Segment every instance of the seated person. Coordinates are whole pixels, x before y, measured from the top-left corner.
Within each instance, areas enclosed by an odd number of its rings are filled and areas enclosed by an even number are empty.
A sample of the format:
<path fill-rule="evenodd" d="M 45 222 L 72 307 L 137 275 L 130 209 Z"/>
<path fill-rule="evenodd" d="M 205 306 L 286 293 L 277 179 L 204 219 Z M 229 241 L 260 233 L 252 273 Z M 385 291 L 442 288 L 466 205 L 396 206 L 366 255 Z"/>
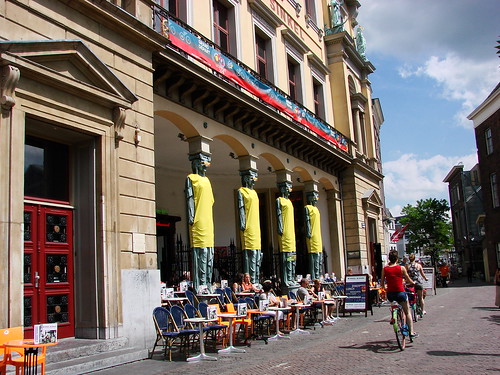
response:
<path fill-rule="evenodd" d="M 262 286 L 262 292 L 259 297 L 260 300 L 268 300 L 269 302 L 269 307 L 278 307 L 280 306 L 280 302 L 276 296 L 275 297 L 274 291 L 272 287 L 272 283 L 270 281 L 266 281 Z M 270 315 L 275 316 L 275 311 L 270 311 L 265 314 L 266 315 Z M 280 310 L 278 319 L 283 319 L 283 314 Z"/>
<path fill-rule="evenodd" d="M 233 283 L 232 289 L 234 293 L 239 293 L 243 291 L 242 286 L 243 278 L 243 274 L 239 273 L 237 279 L 237 281 Z"/>
<path fill-rule="evenodd" d="M 298 289 L 296 294 L 298 299 L 301 301 L 304 301 L 305 297 L 309 295 L 313 295 L 313 298 L 317 298 L 317 294 L 313 292 L 313 291 L 309 289 L 309 280 L 303 277 L 300 281 L 300 286 Z"/>
<path fill-rule="evenodd" d="M 243 277 L 243 280 L 241 285 L 242 289 L 242 292 L 258 292 L 260 291 L 257 287 L 252 284 L 249 273 L 245 273 Z"/>
<path fill-rule="evenodd" d="M 323 320 L 330 320 L 334 318 L 334 315 L 335 303 L 328 303 L 325 307 L 326 315 Z M 317 296 L 319 292 L 324 292 L 324 288 L 323 287 L 318 279 L 313 280 L 313 291 Z M 315 307 L 321 308 L 321 304 L 315 303 Z"/>

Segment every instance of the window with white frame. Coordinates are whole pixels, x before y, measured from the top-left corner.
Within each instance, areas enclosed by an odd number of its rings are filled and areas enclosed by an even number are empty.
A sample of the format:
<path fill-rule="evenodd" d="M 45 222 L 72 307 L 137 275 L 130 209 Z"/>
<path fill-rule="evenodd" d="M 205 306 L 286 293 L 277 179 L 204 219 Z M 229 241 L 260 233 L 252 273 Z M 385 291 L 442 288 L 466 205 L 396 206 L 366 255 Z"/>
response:
<path fill-rule="evenodd" d="M 315 4 L 316 0 L 305 0 L 306 15 L 308 15 L 313 22 L 316 23 L 317 21 L 316 6 Z"/>
<path fill-rule="evenodd" d="M 484 133 L 485 135 L 486 150 L 486 154 L 489 155 L 493 152 L 493 144 L 492 133 L 491 128 L 487 128 Z"/>
<path fill-rule="evenodd" d="M 323 84 L 318 80 L 313 77 L 313 94 L 314 112 L 319 118 L 324 119 L 325 119 L 325 108 L 324 93 Z"/>
<path fill-rule="evenodd" d="M 493 208 L 495 208 L 500 206 L 500 202 L 498 188 L 498 184 L 497 177 L 496 173 L 492 173 L 491 175 L 490 173 L 490 184 L 491 192 L 492 204 Z"/>
<path fill-rule="evenodd" d="M 255 33 L 255 39 L 256 61 L 256 68 L 257 72 L 262 78 L 267 80 L 273 83 L 272 44 L 272 40 L 266 35 L 256 28 Z"/>
<path fill-rule="evenodd" d="M 287 60 L 288 80 L 288 85 L 289 95 L 291 99 L 296 101 L 302 104 L 302 89 L 300 71 L 300 66 L 296 60 L 289 55 Z"/>

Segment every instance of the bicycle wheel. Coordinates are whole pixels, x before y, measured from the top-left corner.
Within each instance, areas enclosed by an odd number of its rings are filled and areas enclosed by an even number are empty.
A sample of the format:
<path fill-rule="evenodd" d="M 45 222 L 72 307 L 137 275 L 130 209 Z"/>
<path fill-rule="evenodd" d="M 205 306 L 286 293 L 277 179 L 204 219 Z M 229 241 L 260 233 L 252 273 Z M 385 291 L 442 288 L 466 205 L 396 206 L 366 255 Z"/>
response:
<path fill-rule="evenodd" d="M 419 318 L 419 319 L 423 319 L 423 310 L 420 304 L 420 303 L 417 302 L 416 307 L 416 312 Z"/>
<path fill-rule="evenodd" d="M 403 325 L 403 318 L 401 309 L 397 309 L 392 313 L 396 315 L 394 318 L 394 329 L 399 349 L 402 351 L 405 349 L 406 343 L 406 337 L 407 336 L 403 335 L 402 329 Z"/>
<path fill-rule="evenodd" d="M 412 305 L 411 303 L 411 307 L 412 317 L 414 322 L 417 322 L 419 318 L 418 315 L 417 311 L 417 307 L 415 303 L 413 303 Z"/>

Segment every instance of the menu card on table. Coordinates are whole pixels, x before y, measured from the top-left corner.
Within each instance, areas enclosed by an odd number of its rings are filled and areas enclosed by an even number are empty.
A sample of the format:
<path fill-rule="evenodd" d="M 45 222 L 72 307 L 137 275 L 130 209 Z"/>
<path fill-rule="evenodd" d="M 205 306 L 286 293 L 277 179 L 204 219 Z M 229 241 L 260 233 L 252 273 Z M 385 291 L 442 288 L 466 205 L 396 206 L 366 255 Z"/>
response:
<path fill-rule="evenodd" d="M 246 316 L 247 314 L 247 304 L 245 303 L 238 303 L 237 305 L 236 303 L 237 309 L 237 314 L 240 316 Z"/>
<path fill-rule="evenodd" d="M 45 324 L 39 324 L 34 326 L 34 344 L 48 343 L 52 343 L 57 342 L 57 323 L 49 323 Z"/>

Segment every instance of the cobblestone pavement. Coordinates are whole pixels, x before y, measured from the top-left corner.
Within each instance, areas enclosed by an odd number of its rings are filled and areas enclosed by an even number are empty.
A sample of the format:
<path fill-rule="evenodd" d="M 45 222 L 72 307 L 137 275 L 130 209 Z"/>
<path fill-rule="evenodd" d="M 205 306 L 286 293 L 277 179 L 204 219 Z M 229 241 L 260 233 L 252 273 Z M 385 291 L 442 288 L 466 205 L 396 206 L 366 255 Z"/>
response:
<path fill-rule="evenodd" d="M 374 308 L 374 315 L 354 314 L 346 317 L 333 325 L 311 330 L 311 335 L 301 335 L 265 345 L 263 341 L 253 341 L 245 354 L 217 355 L 219 361 L 196 363 L 188 363 L 179 359 L 173 362 L 163 361 L 157 356 L 152 360 L 146 360 L 98 372 L 103 375 L 144 374 L 211 374 L 216 375 L 229 374 L 233 375 L 270 374 L 393 374 L 500 374 L 500 310 L 494 306 L 495 286 L 476 283 L 469 284 L 459 281 L 446 288 L 437 288 L 437 296 L 429 296 L 426 300 L 427 315 L 415 325 L 415 330 L 421 335 L 408 345 L 405 351 L 399 351 L 392 329 L 389 324 L 389 307 Z"/>

